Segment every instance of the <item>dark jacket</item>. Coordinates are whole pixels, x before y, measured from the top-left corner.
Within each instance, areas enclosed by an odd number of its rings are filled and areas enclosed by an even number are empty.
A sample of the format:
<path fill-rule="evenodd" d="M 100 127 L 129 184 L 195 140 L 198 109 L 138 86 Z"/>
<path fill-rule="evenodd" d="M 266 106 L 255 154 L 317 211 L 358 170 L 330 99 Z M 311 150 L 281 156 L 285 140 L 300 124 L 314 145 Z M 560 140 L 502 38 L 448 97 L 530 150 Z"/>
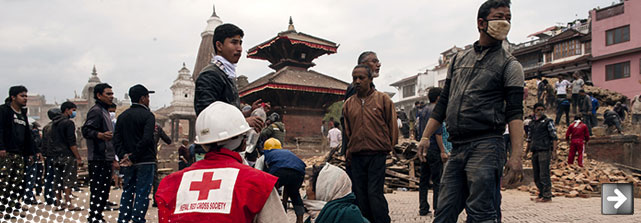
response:
<path fill-rule="evenodd" d="M 421 139 L 430 117 L 433 110 L 435 106 L 431 104 L 430 104 L 420 109 L 418 109 L 417 115 L 419 122 L 417 126 L 418 126 L 418 130 L 417 131 L 418 133 L 415 138 L 418 142 Z"/>
<path fill-rule="evenodd" d="M 168 145 L 172 143 L 172 141 L 171 139 L 164 131 L 159 125 L 155 125 L 154 128 L 154 143 L 155 147 L 157 147 L 160 140 L 161 139 Z"/>
<path fill-rule="evenodd" d="M 76 146 L 75 126 L 74 122 L 67 117 L 63 115 L 58 119 L 54 120 L 52 125 L 51 136 L 53 136 L 52 143 L 50 148 L 50 152 L 56 156 L 75 157 L 71 149 L 72 146 Z"/>
<path fill-rule="evenodd" d="M 16 117 L 23 122 L 21 125 L 24 124 L 24 133 L 20 135 L 24 136 L 22 145 L 21 147 L 16 139 L 16 131 L 21 131 L 14 129 L 14 113 L 9 103 L 4 103 L 6 104 L 0 105 L 0 150 L 4 150 L 7 152 L 18 154 L 25 156 L 34 155 L 35 153 L 32 136 L 27 117 L 27 109 L 25 108 L 22 109 L 22 115 Z"/>
<path fill-rule="evenodd" d="M 43 127 L 42 134 L 42 142 L 41 151 L 43 156 L 48 157 L 54 157 L 56 156 L 55 152 L 51 149 L 54 143 L 53 128 L 52 126 L 54 121 L 63 117 L 59 115 L 54 117 L 53 116 L 53 120 Z"/>
<path fill-rule="evenodd" d="M 502 137 L 507 122 L 518 119 L 522 119 L 523 111 L 523 91 L 524 76 L 521 64 L 499 44 L 487 47 L 479 46 L 477 41 L 472 48 L 458 54 L 453 57 L 450 63 L 444 89 L 431 116 L 438 121 L 447 123 L 447 129 L 450 134 L 450 141 L 454 143 L 465 143 L 481 139 Z"/>
<path fill-rule="evenodd" d="M 603 118 L 604 116 L 604 121 L 608 122 L 609 121 L 620 121 L 620 119 L 619 115 L 615 111 L 609 110 L 605 112 L 604 113 Z"/>
<path fill-rule="evenodd" d="M 286 142 L 285 141 L 286 131 L 284 123 L 280 122 L 275 122 L 267 126 L 261 131 L 260 135 L 260 139 L 266 140 L 273 137 L 274 138 L 278 140 L 282 143 Z"/>
<path fill-rule="evenodd" d="M 230 79 L 226 73 L 222 69 L 224 65 L 217 61 L 216 62 L 205 67 L 200 73 L 196 81 L 195 86 L 194 108 L 197 115 L 208 106 L 215 101 L 221 101 L 235 106 L 240 109 L 240 101 L 237 88 L 236 87 L 236 80 Z"/>
<path fill-rule="evenodd" d="M 548 151 L 552 150 L 553 146 L 553 141 L 558 139 L 555 130 L 553 129 L 554 121 L 545 116 L 544 116 L 537 120 L 532 120 L 529 125 L 528 144 L 529 142 L 530 151 Z M 550 125 L 552 125 L 552 129 L 550 129 Z"/>
<path fill-rule="evenodd" d="M 579 103 L 578 105 L 580 113 L 584 115 L 588 115 L 592 114 L 592 101 L 590 97 L 591 96 L 585 95 L 583 96 L 579 95 Z"/>
<path fill-rule="evenodd" d="M 42 145 L 42 138 L 40 135 L 40 131 L 37 129 L 32 129 L 31 131 L 33 142 L 33 148 L 35 153 L 42 153 L 42 149 L 41 151 Z"/>
<path fill-rule="evenodd" d="M 113 161 L 115 158 L 115 152 L 113 146 L 113 140 L 107 141 L 98 138 L 98 133 L 102 133 L 110 131 L 113 132 L 113 125 L 107 109 L 109 105 L 97 100 L 95 105 L 91 107 L 87 114 L 87 119 L 81 128 L 82 134 L 86 141 L 88 149 L 88 161 Z"/>
<path fill-rule="evenodd" d="M 155 146 L 154 137 L 153 137 L 155 125 L 155 117 L 153 114 L 147 107 L 140 104 L 132 104 L 132 106 L 121 114 L 118 118 L 113 140 L 116 153 L 120 159 L 124 158 L 125 154 L 130 154 L 129 158 L 133 164 L 147 162 L 156 162 L 156 156 L 157 152 Z"/>

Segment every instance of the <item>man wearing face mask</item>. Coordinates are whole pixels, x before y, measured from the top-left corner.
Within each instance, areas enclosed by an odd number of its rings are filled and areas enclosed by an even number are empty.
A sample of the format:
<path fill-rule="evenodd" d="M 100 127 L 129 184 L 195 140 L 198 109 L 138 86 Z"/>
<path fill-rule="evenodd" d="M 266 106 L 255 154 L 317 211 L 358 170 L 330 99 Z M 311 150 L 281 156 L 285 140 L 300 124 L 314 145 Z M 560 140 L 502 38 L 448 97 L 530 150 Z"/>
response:
<path fill-rule="evenodd" d="M 477 18 L 477 27 L 480 36 L 471 49 L 459 53 L 451 59 L 443 91 L 432 113 L 419 144 L 419 154 L 425 154 L 430 144 L 430 137 L 440 128 L 443 121 L 447 122 L 447 127 L 453 147 L 449 154 L 441 151 L 441 157 L 448 160 L 444 167 L 434 222 L 455 222 L 462 209 L 466 210 L 468 222 L 501 222 L 500 203 L 500 183 L 504 165 L 506 161 L 506 148 L 502 136 L 507 122 L 513 151 L 507 163 L 507 183 L 522 179 L 522 144 L 524 131 L 522 118 L 523 110 L 523 91 L 524 75 L 520 63 L 502 47 L 502 42 L 506 39 L 510 26 L 511 14 L 509 0 L 488 0 L 479 7 Z"/>
<path fill-rule="evenodd" d="M 178 222 L 196 222 L 247 223 L 254 222 L 258 223 L 287 222 L 287 217 L 274 186 L 278 179 L 271 175 L 243 164 L 243 159 L 238 152 L 245 150 L 247 134 L 250 128 L 241 111 L 231 105 L 218 101 L 212 103 L 200 113 L 196 121 L 196 144 L 202 145 L 203 149 L 207 151 L 205 158 L 180 171 L 171 174 L 163 179 L 160 183 L 156 197 L 158 205 L 158 218 L 159 223 Z"/>
<path fill-rule="evenodd" d="M 115 104 L 111 104 L 108 109 L 109 114 L 111 119 L 111 121 L 115 129 L 115 125 L 117 120 L 116 115 L 117 105 Z"/>
<path fill-rule="evenodd" d="M 71 202 L 71 190 L 75 185 L 77 178 L 77 170 L 83 163 L 78 151 L 78 148 L 76 144 L 75 125 L 72 120 L 76 115 L 77 106 L 73 103 L 68 101 L 61 104 L 62 115 L 57 117 L 57 119 L 53 121 L 52 128 L 53 143 L 51 149 L 55 155 L 53 159 L 53 177 L 54 181 L 53 186 L 57 198 L 60 203 L 57 211 L 61 211 L 65 210 L 72 211 L 79 211 L 83 209 L 73 206 Z"/>

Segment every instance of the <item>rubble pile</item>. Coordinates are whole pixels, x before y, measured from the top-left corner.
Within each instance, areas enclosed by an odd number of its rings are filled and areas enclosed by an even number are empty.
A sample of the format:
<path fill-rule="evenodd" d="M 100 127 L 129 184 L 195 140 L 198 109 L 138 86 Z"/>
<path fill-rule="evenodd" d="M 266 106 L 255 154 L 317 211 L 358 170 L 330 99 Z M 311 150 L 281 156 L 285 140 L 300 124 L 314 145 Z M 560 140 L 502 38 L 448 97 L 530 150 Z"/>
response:
<path fill-rule="evenodd" d="M 417 144 L 409 140 L 403 140 L 402 142 L 395 146 L 393 151 L 386 161 L 386 172 L 385 183 L 386 193 L 393 189 L 408 190 L 418 190 L 420 173 L 419 172 L 419 161 L 416 155 L 418 151 Z M 317 156 L 304 159 L 303 160 L 310 169 L 314 165 L 322 164 L 326 161 L 343 169 L 345 169 L 346 161 L 344 156 L 340 155 L 336 152 L 329 151 L 328 153 L 322 156 Z"/>
<path fill-rule="evenodd" d="M 552 161 L 550 167 L 550 174 L 552 185 L 552 194 L 557 197 L 563 196 L 571 198 L 578 197 L 588 198 L 589 197 L 600 196 L 601 189 L 600 185 L 603 183 L 631 183 L 637 188 L 641 188 L 641 174 L 617 167 L 611 164 L 601 162 L 589 159 L 584 154 L 583 167 L 579 167 L 576 160 L 572 166 L 567 163 L 568 151 L 569 153 L 567 142 L 561 141 L 557 150 L 557 159 Z M 532 184 L 519 186 L 518 190 L 529 192 L 534 196 L 538 195 L 538 190 L 533 182 Z M 524 161 L 524 168 L 531 167 L 531 152 Z M 641 193 L 637 193 L 634 197 L 640 197 Z"/>
<path fill-rule="evenodd" d="M 593 86 L 589 86 L 585 85 L 584 90 L 588 93 L 592 93 L 593 96 L 598 99 L 602 107 L 604 107 L 607 105 L 613 106 L 617 102 L 626 102 L 628 98 L 622 94 L 612 91 Z M 526 86 L 528 89 L 528 96 L 526 100 L 526 105 L 532 106 L 536 103 L 537 85 L 537 79 L 526 80 Z M 558 82 L 558 78 L 550 78 L 544 77 L 552 87 Z"/>

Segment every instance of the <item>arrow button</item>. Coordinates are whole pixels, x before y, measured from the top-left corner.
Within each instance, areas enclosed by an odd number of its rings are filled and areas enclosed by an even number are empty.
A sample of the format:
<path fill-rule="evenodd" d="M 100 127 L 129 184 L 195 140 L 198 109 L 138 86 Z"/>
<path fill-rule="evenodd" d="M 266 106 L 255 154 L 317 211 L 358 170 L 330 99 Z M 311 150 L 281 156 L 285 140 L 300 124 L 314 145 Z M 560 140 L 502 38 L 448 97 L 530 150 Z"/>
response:
<path fill-rule="evenodd" d="M 614 206 L 615 209 L 619 209 L 620 206 L 627 201 L 627 198 L 617 187 L 614 191 L 614 193 L 618 196 L 608 196 L 607 199 L 609 201 L 615 201 L 617 202 Z"/>

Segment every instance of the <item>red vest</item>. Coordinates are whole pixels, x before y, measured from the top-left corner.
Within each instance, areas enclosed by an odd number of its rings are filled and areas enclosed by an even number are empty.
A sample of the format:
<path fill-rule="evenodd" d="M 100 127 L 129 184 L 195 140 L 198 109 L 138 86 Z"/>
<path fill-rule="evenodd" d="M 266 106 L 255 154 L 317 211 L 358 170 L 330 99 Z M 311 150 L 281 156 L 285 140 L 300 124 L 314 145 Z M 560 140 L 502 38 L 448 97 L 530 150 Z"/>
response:
<path fill-rule="evenodd" d="M 241 163 L 242 159 L 238 153 L 225 149 L 207 153 L 204 159 L 195 163 L 189 167 L 169 175 L 160 182 L 156 196 L 158 207 L 159 222 L 219 222 L 240 223 L 244 222 L 251 223 L 255 217 L 262 209 L 274 187 L 277 178 L 271 175 Z"/>

